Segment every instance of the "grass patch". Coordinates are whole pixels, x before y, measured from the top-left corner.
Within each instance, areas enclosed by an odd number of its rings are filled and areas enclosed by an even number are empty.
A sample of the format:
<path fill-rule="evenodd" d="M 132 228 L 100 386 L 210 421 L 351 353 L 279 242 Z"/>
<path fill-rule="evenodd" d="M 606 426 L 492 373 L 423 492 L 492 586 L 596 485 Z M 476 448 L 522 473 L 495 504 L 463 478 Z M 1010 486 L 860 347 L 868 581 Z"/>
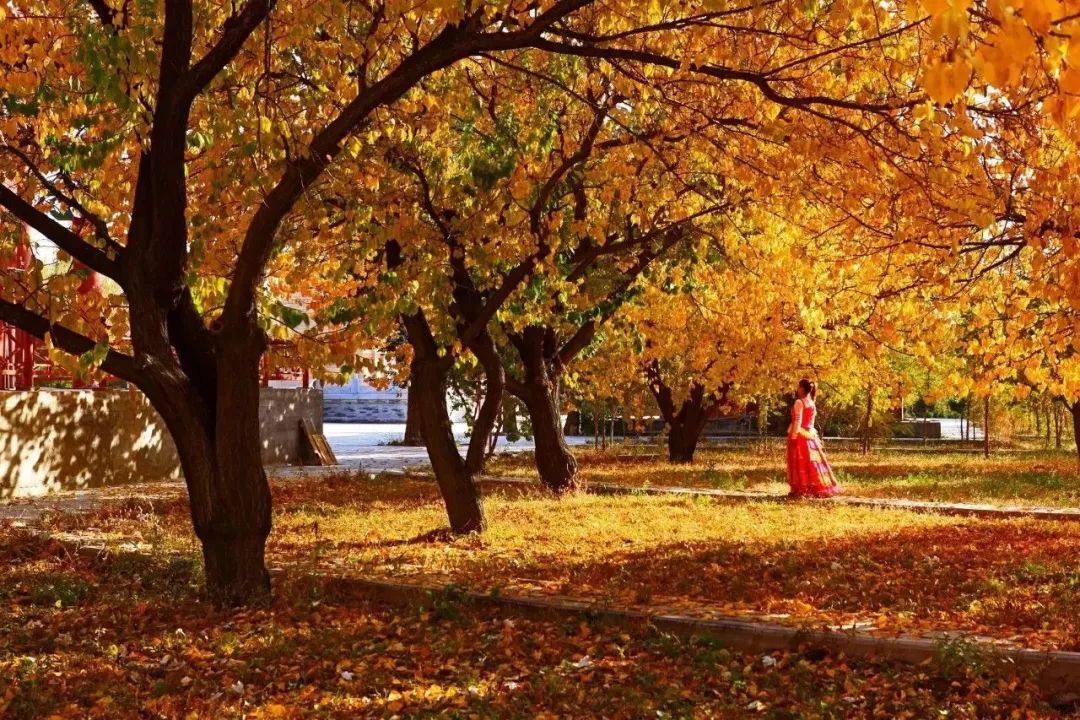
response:
<path fill-rule="evenodd" d="M 1050 452 L 1003 452 L 986 459 L 977 454 L 943 451 L 930 453 L 911 451 L 876 452 L 868 456 L 848 451 L 829 452 L 830 460 L 847 494 L 870 497 L 915 499 L 945 502 L 972 502 L 1027 505 L 1080 506 L 1080 476 L 1074 454 Z M 600 482 L 641 487 L 674 486 L 785 494 L 787 489 L 782 448 L 706 448 L 699 451 L 692 465 L 671 465 L 658 456 L 623 455 L 620 448 L 601 453 L 587 448 L 577 450 L 581 478 L 587 482 Z M 489 474 L 535 478 L 531 455 L 520 453 L 498 455 L 488 467 Z"/>

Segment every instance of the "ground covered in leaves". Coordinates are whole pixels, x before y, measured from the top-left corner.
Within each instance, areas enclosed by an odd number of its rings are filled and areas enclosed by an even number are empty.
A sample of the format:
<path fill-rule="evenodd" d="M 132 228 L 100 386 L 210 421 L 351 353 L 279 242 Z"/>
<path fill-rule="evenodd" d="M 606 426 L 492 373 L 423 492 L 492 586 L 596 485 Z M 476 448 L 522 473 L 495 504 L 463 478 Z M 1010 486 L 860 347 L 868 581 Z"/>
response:
<path fill-rule="evenodd" d="M 578 495 L 557 500 L 535 489 L 504 488 L 490 491 L 485 500 L 490 529 L 482 535 L 453 538 L 445 534 L 445 509 L 431 480 L 339 475 L 275 483 L 275 528 L 267 548 L 271 565 L 290 572 L 383 579 L 440 586 L 451 584 L 503 594 L 536 594 L 588 598 L 605 605 L 675 611 L 702 616 L 737 615 L 808 627 L 852 627 L 870 632 L 941 637 L 954 631 L 1030 647 L 1080 650 L 1080 523 L 983 520 L 812 502 L 740 503 L 703 498 L 637 495 L 614 497 Z M 184 499 L 150 502 L 135 500 L 108 504 L 92 514 L 53 515 L 44 522 L 49 530 L 69 539 L 197 558 Z"/>
<path fill-rule="evenodd" d="M 931 447 L 910 449 L 878 448 L 868 455 L 848 450 L 828 450 L 830 462 L 847 494 L 867 497 L 1038 506 L 1080 507 L 1080 477 L 1075 453 L 1020 450 L 999 450 L 986 459 L 976 450 L 961 452 Z M 644 487 L 675 486 L 787 494 L 783 445 L 771 439 L 767 445 L 738 448 L 705 447 L 699 450 L 692 465 L 672 465 L 657 446 L 617 446 L 603 452 L 585 448 L 575 448 L 582 480 Z M 488 474 L 533 478 L 537 477 L 530 453 L 498 454 L 489 465 Z"/>
<path fill-rule="evenodd" d="M 90 554 L 72 552 L 70 546 L 16 529 L 0 530 L 0 718 L 291 718 L 295 717 L 502 718 L 1043 718 L 1060 717 L 1024 678 L 1011 676 L 960 647 L 945 647 L 936 662 L 918 667 L 850 661 L 813 650 L 765 655 L 735 654 L 710 642 L 678 639 L 644 630 L 632 633 L 577 621 L 558 623 L 507 619 L 471 606 L 450 594 L 436 594 L 424 608 L 392 608 L 326 592 L 325 586 L 288 574 L 278 579 L 276 598 L 270 607 L 237 613 L 215 613 L 200 598 L 199 562 L 163 552 Z"/>

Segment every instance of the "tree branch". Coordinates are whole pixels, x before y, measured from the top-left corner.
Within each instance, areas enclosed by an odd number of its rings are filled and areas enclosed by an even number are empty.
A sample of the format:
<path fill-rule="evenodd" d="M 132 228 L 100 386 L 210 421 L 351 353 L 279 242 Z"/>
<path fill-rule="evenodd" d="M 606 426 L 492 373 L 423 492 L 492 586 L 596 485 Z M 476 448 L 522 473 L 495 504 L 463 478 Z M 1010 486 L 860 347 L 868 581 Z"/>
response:
<path fill-rule="evenodd" d="M 619 296 L 626 292 L 656 258 L 660 257 L 686 236 L 675 228 L 664 241 L 659 250 L 654 251 L 646 246 L 632 267 L 623 272 L 623 278 L 603 300 L 607 306 L 601 309 L 599 313 L 582 324 L 578 329 L 557 351 L 554 358 L 554 365 L 560 369 L 570 362 L 591 343 L 598 326 L 610 318 L 623 305 Z"/>
<path fill-rule="evenodd" d="M 423 78 L 462 59 L 485 51 L 506 50 L 530 46 L 540 41 L 540 36 L 556 22 L 595 0 L 560 0 L 521 31 L 484 33 L 472 31 L 469 18 L 460 25 L 448 27 L 405 59 L 385 76 L 365 89 L 316 134 L 304 158 L 291 162 L 258 209 L 247 228 L 221 318 L 224 327 L 249 322 L 258 285 L 271 254 L 275 236 L 283 220 L 310 185 L 316 181 L 341 150 L 344 139 L 361 126 L 376 109 L 391 103 L 403 96 Z"/>
<path fill-rule="evenodd" d="M 799 109 L 812 110 L 814 106 L 820 106 L 866 112 L 883 113 L 899 109 L 898 105 L 863 103 L 820 95 L 804 96 L 788 96 L 777 91 L 763 73 L 736 69 L 723 66 L 691 63 L 685 68 L 689 71 L 722 80 L 745 82 L 756 86 L 767 99 L 778 104 Z M 680 70 L 683 64 L 677 59 L 649 51 L 620 48 L 599 47 L 588 45 L 577 45 L 542 39 L 532 45 L 538 49 L 560 54 L 594 58 L 611 61 L 622 60 Z"/>
<path fill-rule="evenodd" d="M 46 318 L 19 305 L 0 298 L 0 320 L 21 329 L 43 341 L 46 335 L 50 336 L 54 346 L 76 356 L 81 355 L 94 349 L 98 344 L 92 339 L 56 323 L 52 323 Z M 144 378 L 134 358 L 129 355 L 110 349 L 100 367 L 110 374 L 138 385 Z"/>
<path fill-rule="evenodd" d="M 572 169 L 579 164 L 586 161 L 592 153 L 595 141 L 609 112 L 608 107 L 603 107 L 596 110 L 593 120 L 585 135 L 576 151 L 565 159 L 547 179 L 538 193 L 530 212 L 530 229 L 535 236 L 540 238 L 545 234 L 541 225 L 541 216 L 551 196 L 561 179 Z"/>
<path fill-rule="evenodd" d="M 248 0 L 238 12 L 232 15 L 223 23 L 221 36 L 205 55 L 187 70 L 178 82 L 177 91 L 179 101 L 189 106 L 194 100 L 235 56 L 253 32 L 268 16 L 276 0 Z"/>
<path fill-rule="evenodd" d="M 11 145 L 5 145 L 0 148 L 18 158 L 28 170 L 48 192 L 52 197 L 74 211 L 93 226 L 95 234 L 107 250 L 111 250 L 116 257 L 124 250 L 111 236 L 106 223 L 104 219 L 89 210 L 72 195 L 64 192 L 54 183 L 50 181 L 25 152 Z M 75 185 L 68 179 L 66 183 L 71 187 Z"/>
<path fill-rule="evenodd" d="M 115 32 L 116 28 L 115 19 L 117 12 L 103 0 L 86 0 L 103 26 Z"/>
<path fill-rule="evenodd" d="M 61 224 L 46 215 L 6 186 L 0 184 L 0 205 L 21 221 L 40 233 L 78 261 L 92 270 L 108 277 L 123 285 L 123 280 L 118 263 L 104 252 L 87 243 Z"/>

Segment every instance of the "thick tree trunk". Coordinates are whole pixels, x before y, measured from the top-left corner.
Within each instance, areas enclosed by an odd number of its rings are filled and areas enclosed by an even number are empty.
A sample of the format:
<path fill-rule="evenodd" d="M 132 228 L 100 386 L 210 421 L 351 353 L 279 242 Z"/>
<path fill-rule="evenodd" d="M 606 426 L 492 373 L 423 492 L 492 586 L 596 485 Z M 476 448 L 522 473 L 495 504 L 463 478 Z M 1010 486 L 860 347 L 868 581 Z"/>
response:
<path fill-rule="evenodd" d="M 658 364 L 654 363 L 646 368 L 649 385 L 661 414 L 668 426 L 668 460 L 673 463 L 692 463 L 700 437 L 711 413 L 726 396 L 728 389 L 722 386 L 719 391 L 707 394 L 704 387 L 699 383 L 693 384 L 688 395 L 677 409 L 674 404 L 672 390 L 664 383 Z"/>
<path fill-rule="evenodd" d="M 208 588 L 213 601 L 223 605 L 238 605 L 269 595 L 270 584 L 264 561 L 264 547 L 271 528 L 271 495 L 261 456 L 259 363 L 265 346 L 265 339 L 260 329 L 253 324 L 236 335 L 220 338 L 217 351 L 218 371 L 216 421 L 215 444 L 218 477 L 211 490 L 215 512 L 207 522 L 197 522 L 196 530 L 203 545 Z"/>
<path fill-rule="evenodd" d="M 507 380 L 507 389 L 523 403 L 529 415 L 535 446 L 535 464 L 542 483 L 550 490 L 558 495 L 578 489 L 576 460 L 566 443 L 559 411 L 558 376 L 549 366 L 548 358 L 552 355 L 552 332 L 546 327 L 530 326 L 512 339 L 524 370 L 524 378 L 519 381 Z"/>
<path fill-rule="evenodd" d="M 574 491 L 578 488 L 577 475 L 577 462 L 565 441 L 561 420 L 556 403 L 555 394 L 550 385 L 535 380 L 509 384 L 510 390 L 524 405 L 529 414 L 535 445 L 535 464 L 542 483 L 551 491 L 560 494 Z"/>
<path fill-rule="evenodd" d="M 411 367 L 411 387 L 415 395 L 421 434 L 446 507 L 452 531 L 459 534 L 483 531 L 486 527 L 479 485 L 476 480 L 486 458 L 487 443 L 501 408 L 503 391 L 503 371 L 486 327 L 474 335 L 463 339 L 481 362 L 486 380 L 485 396 L 479 404 L 466 458 L 462 458 L 455 439 L 446 400 L 448 375 L 455 362 L 455 354 L 439 344 L 422 310 L 401 318 L 408 340 L 414 351 Z M 459 256 L 454 267 L 457 284 L 453 293 L 455 303 L 473 312 L 478 299 Z M 388 268 L 398 267 L 402 261 L 401 248 L 394 240 L 386 245 Z"/>
<path fill-rule="evenodd" d="M 421 422 L 419 400 L 414 389 L 414 385 L 411 381 L 407 389 L 407 409 L 405 433 L 402 445 L 417 447 L 424 445 L 421 429 Z"/>
<path fill-rule="evenodd" d="M 679 420 L 669 423 L 668 446 L 668 453 L 669 461 L 673 463 L 693 463 L 697 445 L 707 419 L 704 413 L 704 408 L 697 408 L 701 412 L 695 411 L 687 413 L 683 420 Z"/>
<path fill-rule="evenodd" d="M 259 413 L 260 393 L 260 361 L 266 345 L 265 335 L 252 318 L 221 324 L 215 332 L 207 331 L 186 289 L 182 289 L 168 312 L 161 309 L 168 298 L 155 298 L 150 276 L 134 273 L 127 292 L 132 304 L 132 341 L 144 363 L 135 381 L 162 418 L 175 443 L 187 487 L 194 531 L 202 546 L 208 597 L 218 606 L 229 607 L 267 601 L 271 586 L 264 560 L 265 543 L 271 529 L 271 493 L 262 462 Z"/>
<path fill-rule="evenodd" d="M 422 435 L 434 473 L 447 509 L 451 529 L 458 534 L 484 531 L 486 525 L 479 487 L 472 472 L 459 453 L 446 403 L 446 387 L 449 365 L 444 358 L 425 358 L 418 353 L 412 364 L 412 389 L 416 395 Z"/>
<path fill-rule="evenodd" d="M 153 378 L 144 389 L 165 422 L 175 443 L 188 491 L 193 528 L 202 546 L 208 597 L 219 607 L 234 607 L 268 600 L 271 586 L 264 558 L 265 543 L 271 529 L 271 494 L 261 458 L 259 416 L 259 339 L 252 342 L 218 342 L 216 377 L 229 377 L 229 382 L 214 383 L 217 392 L 208 403 L 205 396 L 187 384 L 170 382 L 168 377 Z"/>

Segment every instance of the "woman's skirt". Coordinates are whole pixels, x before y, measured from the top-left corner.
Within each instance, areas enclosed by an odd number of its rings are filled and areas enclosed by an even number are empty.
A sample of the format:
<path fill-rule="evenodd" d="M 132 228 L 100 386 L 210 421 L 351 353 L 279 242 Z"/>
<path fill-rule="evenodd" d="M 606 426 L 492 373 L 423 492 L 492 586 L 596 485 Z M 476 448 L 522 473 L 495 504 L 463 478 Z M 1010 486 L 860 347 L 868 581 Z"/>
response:
<path fill-rule="evenodd" d="M 809 439 L 800 436 L 794 439 L 788 439 L 787 452 L 787 474 L 791 497 L 826 497 L 840 493 L 840 487 L 827 460 L 820 442 L 816 439 Z"/>

